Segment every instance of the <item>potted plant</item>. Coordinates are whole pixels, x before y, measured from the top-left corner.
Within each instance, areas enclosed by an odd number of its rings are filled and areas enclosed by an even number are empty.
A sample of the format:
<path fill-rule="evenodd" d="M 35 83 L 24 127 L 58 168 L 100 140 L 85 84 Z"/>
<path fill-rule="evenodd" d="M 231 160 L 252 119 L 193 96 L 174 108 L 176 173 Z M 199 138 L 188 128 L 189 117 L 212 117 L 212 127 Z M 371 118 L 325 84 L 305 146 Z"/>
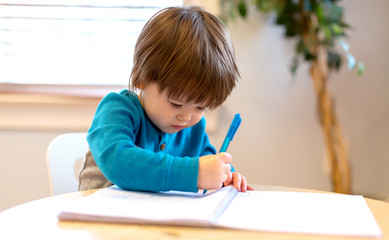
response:
<path fill-rule="evenodd" d="M 249 2 L 248 0 L 221 0 L 221 17 L 225 22 L 238 16 L 246 18 L 248 14 L 248 10 L 254 8 L 261 12 L 268 13 L 272 12 L 276 14 L 275 23 L 281 25 L 285 28 L 285 36 L 288 38 L 294 38 L 297 40 L 296 47 L 296 53 L 291 62 L 290 71 L 294 76 L 300 64 L 305 61 L 310 65 L 310 73 L 317 99 L 317 107 L 320 121 L 324 135 L 327 155 L 330 163 L 333 191 L 341 193 L 351 193 L 351 177 L 347 151 L 345 147 L 344 140 L 341 130 L 336 118 L 335 109 L 331 95 L 327 86 L 330 72 L 340 69 L 343 63 L 342 56 L 346 55 L 349 70 L 355 70 L 359 76 L 363 73 L 364 69 L 362 62 L 356 60 L 350 52 L 347 44 L 344 40 L 347 36 L 345 30 L 349 28 L 348 24 L 344 22 L 343 17 L 344 9 L 338 4 L 339 0 L 253 0 Z"/>

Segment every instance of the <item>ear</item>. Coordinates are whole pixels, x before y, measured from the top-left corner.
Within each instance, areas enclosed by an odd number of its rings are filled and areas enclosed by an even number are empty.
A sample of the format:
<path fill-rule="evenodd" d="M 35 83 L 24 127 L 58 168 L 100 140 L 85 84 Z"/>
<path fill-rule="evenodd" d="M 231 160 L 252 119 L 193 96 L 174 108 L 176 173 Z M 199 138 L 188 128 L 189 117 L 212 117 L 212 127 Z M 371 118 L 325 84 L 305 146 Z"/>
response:
<path fill-rule="evenodd" d="M 144 86 L 144 84 L 142 82 L 138 84 L 134 87 L 141 90 L 143 90 Z"/>

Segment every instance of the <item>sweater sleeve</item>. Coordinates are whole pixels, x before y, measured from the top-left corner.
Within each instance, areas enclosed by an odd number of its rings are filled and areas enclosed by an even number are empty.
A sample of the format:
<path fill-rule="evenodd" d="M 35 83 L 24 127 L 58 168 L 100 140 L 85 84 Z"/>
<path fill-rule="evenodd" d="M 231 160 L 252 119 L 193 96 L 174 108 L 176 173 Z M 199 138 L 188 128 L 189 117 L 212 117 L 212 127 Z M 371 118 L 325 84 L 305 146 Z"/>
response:
<path fill-rule="evenodd" d="M 201 146 L 201 152 L 199 156 L 203 156 L 207 155 L 216 154 L 216 150 L 212 144 L 210 143 L 209 138 L 205 130 L 206 126 L 206 119 L 203 117 L 197 125 L 201 125 L 200 126 L 199 128 L 202 130 L 198 131 L 202 133 L 201 139 L 202 137 Z"/>
<path fill-rule="evenodd" d="M 140 148 L 135 145 L 136 133 L 141 124 L 141 118 L 144 117 L 142 108 L 130 101 L 128 97 L 121 94 L 113 93 L 109 93 L 101 102 L 98 107 L 90 129 L 88 132 L 87 138 L 92 154 L 95 159 L 97 165 L 107 179 L 121 188 L 130 190 L 151 191 L 165 191 L 169 190 L 190 191 L 197 192 L 198 162 L 198 157 L 176 157 L 160 152 L 156 153 L 152 151 Z"/>

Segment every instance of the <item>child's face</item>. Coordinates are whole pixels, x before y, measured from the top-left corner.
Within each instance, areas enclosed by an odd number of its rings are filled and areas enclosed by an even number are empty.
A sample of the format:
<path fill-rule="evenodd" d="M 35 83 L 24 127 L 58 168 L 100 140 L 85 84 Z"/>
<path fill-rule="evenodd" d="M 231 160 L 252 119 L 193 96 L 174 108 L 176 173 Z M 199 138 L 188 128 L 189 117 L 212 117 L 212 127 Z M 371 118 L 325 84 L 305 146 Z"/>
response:
<path fill-rule="evenodd" d="M 159 91 L 156 83 L 150 83 L 141 89 L 143 90 L 140 96 L 140 100 L 143 107 L 147 115 L 154 124 L 162 131 L 168 133 L 175 133 L 185 128 L 191 127 L 200 121 L 206 111 L 206 108 L 200 104 L 188 103 L 180 99 L 169 99 L 165 91 L 161 93 Z"/>

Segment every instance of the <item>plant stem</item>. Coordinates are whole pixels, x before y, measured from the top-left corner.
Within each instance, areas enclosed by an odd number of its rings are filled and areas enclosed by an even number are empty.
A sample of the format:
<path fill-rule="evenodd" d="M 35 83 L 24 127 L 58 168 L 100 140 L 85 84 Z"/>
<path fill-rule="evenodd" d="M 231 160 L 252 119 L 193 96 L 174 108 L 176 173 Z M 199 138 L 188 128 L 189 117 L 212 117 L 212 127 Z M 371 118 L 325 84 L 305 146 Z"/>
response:
<path fill-rule="evenodd" d="M 300 0 L 299 7 L 302 25 L 302 38 L 307 49 L 315 58 L 312 63 L 311 68 L 311 76 L 315 91 L 318 103 L 318 110 L 324 135 L 327 152 L 331 168 L 331 172 L 333 191 L 340 193 L 351 193 L 351 180 L 347 153 L 340 128 L 336 119 L 333 101 L 329 92 L 327 85 L 328 80 L 327 61 L 326 57 L 327 53 L 323 47 L 319 47 L 319 43 L 317 33 L 315 30 L 317 21 L 311 13 L 304 11 L 304 1 Z"/>

